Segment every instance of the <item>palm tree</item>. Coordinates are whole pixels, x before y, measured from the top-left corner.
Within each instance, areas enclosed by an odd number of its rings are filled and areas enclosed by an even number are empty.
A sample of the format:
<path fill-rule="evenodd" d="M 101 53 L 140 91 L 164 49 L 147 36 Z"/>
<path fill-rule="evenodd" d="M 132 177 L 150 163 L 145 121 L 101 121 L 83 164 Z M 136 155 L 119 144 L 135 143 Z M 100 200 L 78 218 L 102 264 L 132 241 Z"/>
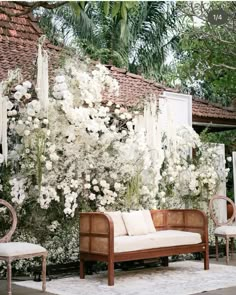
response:
<path fill-rule="evenodd" d="M 41 16 L 40 23 L 42 27 L 49 37 L 54 43 L 63 42 L 67 44 L 76 44 L 88 55 L 93 59 L 99 59 L 102 63 L 111 64 L 120 67 L 125 67 L 130 71 L 134 73 L 142 72 L 148 76 L 153 76 L 160 73 L 164 61 L 169 49 L 175 42 L 175 37 L 173 33 L 175 26 L 176 17 L 175 6 L 172 2 L 158 1 L 139 1 L 129 7 L 128 2 L 109 2 L 104 10 L 104 2 L 87 2 L 79 16 L 69 4 L 49 12 L 45 10 Z M 130 9 L 127 15 L 127 10 L 122 9 L 124 5 Z"/>

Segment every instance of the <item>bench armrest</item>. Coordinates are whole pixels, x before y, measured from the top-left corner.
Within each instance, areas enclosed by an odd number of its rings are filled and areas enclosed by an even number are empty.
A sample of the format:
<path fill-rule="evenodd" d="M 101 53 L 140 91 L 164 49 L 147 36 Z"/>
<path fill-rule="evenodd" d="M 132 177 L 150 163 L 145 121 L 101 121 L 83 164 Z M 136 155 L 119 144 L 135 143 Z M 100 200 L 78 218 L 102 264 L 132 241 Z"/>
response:
<path fill-rule="evenodd" d="M 163 230 L 167 229 L 180 230 L 199 233 L 201 234 L 202 242 L 208 244 L 208 220 L 206 215 L 203 211 L 196 209 L 170 209 L 166 210 L 151 210 L 151 213 L 154 225 L 157 230 Z"/>
<path fill-rule="evenodd" d="M 89 213 L 80 213 L 80 252 L 87 253 L 91 253 L 101 255 L 109 255 L 114 252 L 114 227 L 113 222 L 110 216 L 104 214 L 99 212 L 91 212 Z"/>

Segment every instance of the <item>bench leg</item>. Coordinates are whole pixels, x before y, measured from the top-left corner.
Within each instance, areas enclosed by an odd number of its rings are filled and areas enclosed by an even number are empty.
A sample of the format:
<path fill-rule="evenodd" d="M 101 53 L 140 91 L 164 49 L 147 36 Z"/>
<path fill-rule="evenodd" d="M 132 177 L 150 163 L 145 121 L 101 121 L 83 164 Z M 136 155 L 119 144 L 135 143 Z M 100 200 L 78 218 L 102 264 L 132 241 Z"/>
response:
<path fill-rule="evenodd" d="M 168 258 L 168 256 L 164 257 L 162 257 L 161 260 L 161 265 L 165 267 L 168 267 L 169 263 Z"/>
<path fill-rule="evenodd" d="M 85 278 L 84 265 L 84 260 L 82 259 L 80 259 L 80 279 L 84 279 Z"/>
<path fill-rule="evenodd" d="M 108 284 L 109 286 L 113 286 L 114 284 L 114 262 L 110 261 L 108 263 Z"/>
<path fill-rule="evenodd" d="M 207 244 L 205 251 L 203 252 L 204 260 L 204 270 L 209 270 L 209 248 Z"/>

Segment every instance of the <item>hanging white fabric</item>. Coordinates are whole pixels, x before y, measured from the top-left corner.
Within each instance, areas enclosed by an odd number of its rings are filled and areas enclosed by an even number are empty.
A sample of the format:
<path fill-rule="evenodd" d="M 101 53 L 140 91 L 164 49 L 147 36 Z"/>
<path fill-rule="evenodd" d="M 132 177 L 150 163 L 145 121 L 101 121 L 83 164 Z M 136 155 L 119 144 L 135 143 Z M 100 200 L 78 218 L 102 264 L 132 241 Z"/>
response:
<path fill-rule="evenodd" d="M 42 49 L 43 43 L 45 39 L 45 36 L 42 36 L 39 41 L 38 50 L 37 69 L 37 93 L 43 112 L 44 110 L 47 114 L 49 101 L 48 96 L 48 88 L 49 90 L 48 81 L 48 56 L 47 51 Z"/>
<path fill-rule="evenodd" d="M 6 98 L 3 94 L 3 87 L 1 82 L 0 87 L 0 142 L 2 146 L 2 154 L 4 158 L 5 163 L 7 164 L 8 149 L 7 140 L 7 102 Z"/>

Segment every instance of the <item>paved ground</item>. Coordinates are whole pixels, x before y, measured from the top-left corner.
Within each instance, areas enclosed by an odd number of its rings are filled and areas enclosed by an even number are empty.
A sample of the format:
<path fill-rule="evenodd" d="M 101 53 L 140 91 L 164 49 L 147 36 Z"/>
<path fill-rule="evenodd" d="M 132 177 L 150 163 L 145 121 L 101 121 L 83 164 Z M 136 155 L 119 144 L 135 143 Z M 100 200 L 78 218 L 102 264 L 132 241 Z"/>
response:
<path fill-rule="evenodd" d="M 48 295 L 54 295 L 50 293 L 43 293 L 40 291 L 34 290 L 36 289 L 31 289 L 18 286 L 13 284 L 12 287 L 12 291 L 13 295 L 43 295 L 41 294 Z M 1 280 L 0 283 L 0 294 L 3 295 L 7 295 L 7 286 L 6 282 Z"/>
<path fill-rule="evenodd" d="M 13 295 L 43 295 L 41 294 L 50 295 L 54 295 L 56 294 L 48 293 L 43 293 L 40 291 L 35 290 L 18 286 L 13 283 L 13 287 L 12 285 L 13 291 Z M 194 294 L 195 295 L 236 295 L 236 277 L 235 279 L 235 287 L 232 287 L 224 289 L 220 289 L 212 291 Z M 0 295 L 7 295 L 6 281 L 2 281 L 1 279 L 0 284 Z M 236 256 L 234 259 L 230 261 L 230 265 L 236 266 Z M 221 264 L 225 264 L 225 258 L 221 259 L 220 259 L 218 263 Z M 211 259 L 211 263 L 217 263 L 214 258 L 212 261 Z"/>

